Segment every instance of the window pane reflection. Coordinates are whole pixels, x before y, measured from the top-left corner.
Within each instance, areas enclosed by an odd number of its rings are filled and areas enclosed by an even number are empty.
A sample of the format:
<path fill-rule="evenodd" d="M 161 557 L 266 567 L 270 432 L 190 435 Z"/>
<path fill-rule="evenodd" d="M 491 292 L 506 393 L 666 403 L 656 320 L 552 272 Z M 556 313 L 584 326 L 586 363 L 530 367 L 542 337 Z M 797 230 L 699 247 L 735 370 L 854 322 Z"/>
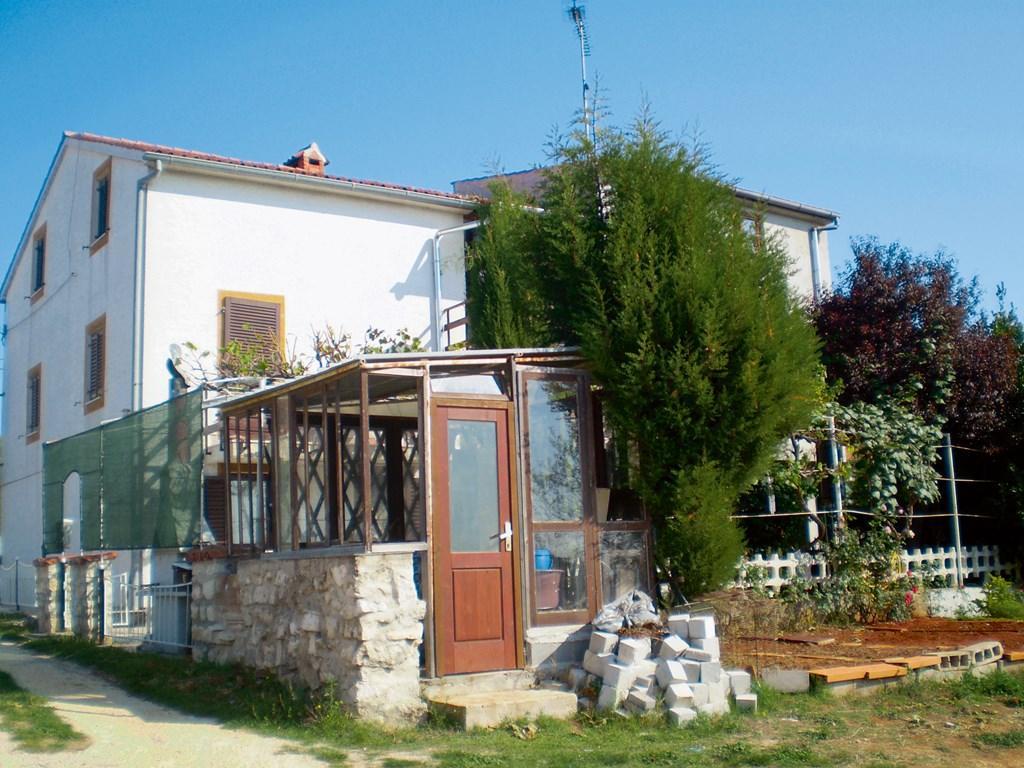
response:
<path fill-rule="evenodd" d="M 606 604 L 637 588 L 650 594 L 645 553 L 645 536 L 643 532 L 631 531 L 603 531 L 600 538 L 600 557 L 601 567 L 602 601 Z"/>
<path fill-rule="evenodd" d="M 534 522 L 577 521 L 583 519 L 583 506 L 577 387 L 576 381 L 546 380 L 531 379 L 527 382 L 529 453 L 529 475 L 532 515 Z"/>
<path fill-rule="evenodd" d="M 535 591 L 534 600 L 538 612 L 561 610 L 581 610 L 587 608 L 586 569 L 583 532 L 574 532 L 535 532 L 534 539 Z"/>
<path fill-rule="evenodd" d="M 494 422 L 450 419 L 448 425 L 449 493 L 451 552 L 496 552 L 500 541 L 496 537 L 500 530 L 497 467 L 497 428 Z"/>

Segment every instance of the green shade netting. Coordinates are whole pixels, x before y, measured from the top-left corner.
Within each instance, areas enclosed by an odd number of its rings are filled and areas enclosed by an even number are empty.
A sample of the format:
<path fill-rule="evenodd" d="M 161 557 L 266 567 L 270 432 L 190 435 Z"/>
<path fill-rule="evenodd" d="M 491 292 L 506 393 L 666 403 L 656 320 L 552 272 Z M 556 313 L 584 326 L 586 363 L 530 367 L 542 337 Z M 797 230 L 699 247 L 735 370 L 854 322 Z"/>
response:
<path fill-rule="evenodd" d="M 203 454 L 202 431 L 202 395 L 197 391 L 91 430 L 44 446 L 44 553 L 63 551 L 63 520 L 74 512 L 64 507 L 74 505 L 75 481 L 71 474 L 78 472 L 81 498 L 81 544 L 83 550 L 164 548 L 194 545 L 201 531 L 201 499 Z"/>

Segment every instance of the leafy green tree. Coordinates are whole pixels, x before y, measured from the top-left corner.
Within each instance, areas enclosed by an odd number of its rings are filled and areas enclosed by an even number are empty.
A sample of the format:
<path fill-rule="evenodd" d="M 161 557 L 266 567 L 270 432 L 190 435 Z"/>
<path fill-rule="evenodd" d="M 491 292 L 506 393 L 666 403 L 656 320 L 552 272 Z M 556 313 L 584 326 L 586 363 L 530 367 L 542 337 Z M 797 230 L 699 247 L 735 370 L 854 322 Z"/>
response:
<path fill-rule="evenodd" d="M 581 135 L 555 145 L 552 170 L 533 211 L 506 189 L 496 188 L 494 202 L 481 212 L 486 222 L 470 254 L 468 294 L 472 342 L 477 346 L 579 344 L 603 393 L 606 414 L 615 433 L 635 445 L 639 459 L 634 481 L 657 530 L 657 554 L 664 573 L 684 594 L 695 595 L 717 587 L 732 575 L 743 538 L 730 516 L 739 494 L 765 473 L 783 437 L 809 421 L 819 399 L 818 346 L 814 331 L 787 285 L 788 257 L 779 243 L 746 232 L 743 212 L 730 186 L 713 171 L 702 156 L 668 136 L 644 112 L 628 131 L 605 131 L 594 145 Z"/>

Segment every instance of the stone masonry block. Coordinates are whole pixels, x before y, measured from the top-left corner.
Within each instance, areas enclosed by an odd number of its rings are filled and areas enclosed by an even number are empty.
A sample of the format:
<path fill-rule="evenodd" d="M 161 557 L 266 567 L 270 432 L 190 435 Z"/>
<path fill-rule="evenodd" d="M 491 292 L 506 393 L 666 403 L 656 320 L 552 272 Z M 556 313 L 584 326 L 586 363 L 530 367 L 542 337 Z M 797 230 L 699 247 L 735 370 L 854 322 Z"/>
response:
<path fill-rule="evenodd" d="M 689 647 L 688 643 L 678 636 L 673 634 L 663 639 L 659 651 L 659 657 L 667 659 L 673 659 L 683 654 Z"/>
<path fill-rule="evenodd" d="M 658 659 L 645 659 L 634 665 L 637 669 L 637 676 L 639 677 L 656 675 L 658 664 Z"/>
<path fill-rule="evenodd" d="M 689 636 L 689 614 L 683 613 L 679 614 L 670 615 L 668 619 L 668 624 L 671 631 L 680 638 L 686 640 Z"/>
<path fill-rule="evenodd" d="M 715 637 L 715 622 L 713 616 L 699 616 L 697 617 L 691 617 L 688 624 L 689 636 L 691 639 L 695 639 Z"/>
<path fill-rule="evenodd" d="M 699 713 L 711 716 L 718 716 L 728 714 L 730 711 L 729 703 L 725 700 L 720 702 L 710 702 L 701 705 L 697 708 Z"/>
<path fill-rule="evenodd" d="M 731 670 L 727 672 L 732 694 L 737 696 L 750 693 L 751 689 L 751 677 L 749 673 L 743 670 Z"/>
<path fill-rule="evenodd" d="M 697 648 L 692 647 L 684 651 L 683 658 L 693 661 L 704 663 L 713 661 L 713 657 L 711 653 Z"/>
<path fill-rule="evenodd" d="M 595 653 L 589 650 L 584 653 L 583 666 L 586 671 L 598 677 L 604 677 L 608 664 L 614 660 L 613 654 L 609 652 L 601 653 Z"/>
<path fill-rule="evenodd" d="M 650 638 L 622 638 L 619 643 L 617 654 L 619 662 L 623 664 L 630 665 L 635 664 L 646 659 L 651 654 L 651 643 Z"/>
<path fill-rule="evenodd" d="M 711 654 L 713 658 L 712 660 L 716 660 L 720 658 L 720 640 L 716 637 L 710 638 L 696 638 L 692 640 L 692 647 L 705 651 Z"/>
<path fill-rule="evenodd" d="M 656 675 L 658 684 L 665 688 L 674 683 L 687 682 L 686 674 L 680 662 L 673 660 L 663 660 L 659 662 Z"/>
<path fill-rule="evenodd" d="M 727 701 L 728 697 L 728 687 L 724 680 L 718 680 L 720 681 L 707 683 L 708 695 L 708 703 L 718 703 Z"/>
<path fill-rule="evenodd" d="M 704 683 L 689 683 L 693 698 L 693 706 L 698 707 L 708 702 L 709 698 L 709 694 L 708 685 Z"/>
<path fill-rule="evenodd" d="M 589 649 L 593 653 L 597 654 L 610 653 L 614 653 L 617 647 L 619 640 L 618 634 L 599 631 L 594 631 L 591 635 Z"/>
<path fill-rule="evenodd" d="M 708 683 L 718 683 L 722 678 L 722 674 L 721 663 L 714 661 L 710 661 L 701 663 L 701 682 Z"/>
<path fill-rule="evenodd" d="M 736 701 L 737 711 L 755 713 L 757 710 L 757 703 L 758 699 L 757 694 L 751 693 L 743 693 L 745 694 L 740 694 L 735 697 Z"/>
<path fill-rule="evenodd" d="M 686 676 L 686 681 L 690 683 L 700 682 L 700 662 L 698 662 L 686 659 L 682 659 L 680 662 Z"/>
<path fill-rule="evenodd" d="M 675 683 L 666 688 L 664 697 L 667 706 L 671 708 L 678 706 L 683 706 L 690 707 L 693 703 L 693 692 L 689 685 L 682 683 Z"/>
<path fill-rule="evenodd" d="M 635 712 L 650 712 L 656 705 L 656 699 L 651 695 L 632 689 L 626 699 L 626 704 L 627 708 Z"/>
<path fill-rule="evenodd" d="M 655 674 L 646 676 L 639 677 L 635 680 L 631 689 L 635 691 L 637 690 L 653 696 L 657 694 L 658 688 Z"/>
<path fill-rule="evenodd" d="M 609 686 L 602 686 L 598 697 L 597 706 L 597 710 L 612 710 L 617 707 L 621 699 L 621 695 L 619 691 L 613 687 Z"/>
<path fill-rule="evenodd" d="M 673 725 L 677 726 L 681 726 L 685 725 L 693 720 L 697 717 L 697 711 L 689 707 L 683 706 L 680 706 L 669 709 L 667 714 L 669 722 Z"/>
<path fill-rule="evenodd" d="M 619 663 L 608 663 L 603 680 L 604 686 L 610 686 L 615 688 L 621 693 L 625 693 L 628 689 L 632 687 L 637 677 L 637 668 L 632 665 L 627 665 Z"/>

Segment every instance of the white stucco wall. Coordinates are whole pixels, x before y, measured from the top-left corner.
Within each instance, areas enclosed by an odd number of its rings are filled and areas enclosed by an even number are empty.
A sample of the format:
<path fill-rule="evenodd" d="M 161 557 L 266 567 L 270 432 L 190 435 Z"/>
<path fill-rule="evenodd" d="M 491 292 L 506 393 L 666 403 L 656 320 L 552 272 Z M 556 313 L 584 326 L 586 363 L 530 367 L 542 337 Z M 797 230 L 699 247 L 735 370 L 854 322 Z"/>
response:
<path fill-rule="evenodd" d="M 805 220 L 768 210 L 763 216 L 763 224 L 765 237 L 778 237 L 789 255 L 791 267 L 790 282 L 793 289 L 802 297 L 808 300 L 813 299 L 813 288 L 811 258 L 811 230 L 816 224 Z M 824 291 L 831 287 L 831 274 L 828 244 L 828 232 L 821 231 L 818 236 L 819 285 Z"/>
<path fill-rule="evenodd" d="M 25 244 L 7 294 L 3 429 L 7 448 L 4 478 L 0 499 L 5 512 L 0 530 L 3 561 L 29 560 L 41 554 L 42 443 L 68 436 L 118 416 L 130 406 L 131 294 L 135 187 L 144 164 L 127 158 L 129 153 L 115 152 L 112 164 L 109 238 L 106 246 L 90 255 L 91 195 L 93 173 L 112 154 L 72 140 L 66 143 Z M 85 330 L 88 323 L 106 313 L 107 377 L 103 407 L 88 414 L 84 413 Z M 38 363 L 42 366 L 41 420 L 39 441 L 26 442 L 27 394 L 27 371 Z M 43 295 L 34 303 L 29 302 L 33 233 L 46 224 L 46 259 Z"/>
<path fill-rule="evenodd" d="M 144 401 L 147 405 L 166 399 L 168 392 L 167 360 L 169 344 L 188 341 L 213 352 L 219 347 L 219 291 L 284 295 L 284 333 L 299 353 L 310 353 L 312 329 L 338 325 L 359 342 L 370 325 L 391 332 L 405 327 L 429 346 L 432 284 L 431 248 L 434 231 L 463 223 L 464 211 L 378 201 L 338 194 L 167 170 L 154 182 L 149 193 L 146 238 Z M 465 291 L 462 235 L 442 239 L 442 307 L 464 300 Z"/>

